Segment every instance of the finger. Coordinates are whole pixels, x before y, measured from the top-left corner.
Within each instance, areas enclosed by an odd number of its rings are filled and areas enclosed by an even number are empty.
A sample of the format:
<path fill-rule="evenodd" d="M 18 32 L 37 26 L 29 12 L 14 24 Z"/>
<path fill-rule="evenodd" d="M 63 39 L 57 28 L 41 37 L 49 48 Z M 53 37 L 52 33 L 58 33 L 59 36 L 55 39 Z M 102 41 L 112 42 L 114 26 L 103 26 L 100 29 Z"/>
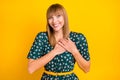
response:
<path fill-rule="evenodd" d="M 65 45 L 63 44 L 59 41 L 58 43 L 61 47 L 65 48 Z"/>
<path fill-rule="evenodd" d="M 68 40 L 71 44 L 73 41 L 69 38 L 68 39 Z"/>
<path fill-rule="evenodd" d="M 69 40 L 71 38 L 68 37 L 65 39 Z"/>
<path fill-rule="evenodd" d="M 69 37 L 68 40 L 68 41 L 72 41 Z"/>
<path fill-rule="evenodd" d="M 68 44 L 66 43 L 68 42 L 64 39 L 61 39 L 60 42 L 64 45 Z"/>
<path fill-rule="evenodd" d="M 69 40 L 68 39 L 64 39 L 65 42 L 67 43 Z"/>

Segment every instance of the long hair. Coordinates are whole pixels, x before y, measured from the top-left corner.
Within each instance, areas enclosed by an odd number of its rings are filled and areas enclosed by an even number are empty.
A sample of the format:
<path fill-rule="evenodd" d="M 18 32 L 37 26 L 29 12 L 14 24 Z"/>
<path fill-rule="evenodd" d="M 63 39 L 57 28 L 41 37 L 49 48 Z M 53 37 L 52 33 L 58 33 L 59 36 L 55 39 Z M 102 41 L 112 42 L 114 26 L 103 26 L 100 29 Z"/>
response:
<path fill-rule="evenodd" d="M 54 35 L 54 31 L 51 26 L 50 26 L 48 22 L 48 18 L 55 14 L 58 14 L 59 13 L 60 15 L 61 13 L 64 18 L 64 26 L 62 28 L 63 34 L 63 38 L 68 38 L 69 36 L 69 30 L 68 21 L 68 17 L 64 7 L 62 5 L 58 4 L 54 4 L 52 5 L 48 8 L 46 16 L 47 19 L 47 23 L 46 28 L 48 29 L 46 29 L 48 33 L 48 39 L 51 45 L 54 47 L 56 43 L 56 40 Z"/>

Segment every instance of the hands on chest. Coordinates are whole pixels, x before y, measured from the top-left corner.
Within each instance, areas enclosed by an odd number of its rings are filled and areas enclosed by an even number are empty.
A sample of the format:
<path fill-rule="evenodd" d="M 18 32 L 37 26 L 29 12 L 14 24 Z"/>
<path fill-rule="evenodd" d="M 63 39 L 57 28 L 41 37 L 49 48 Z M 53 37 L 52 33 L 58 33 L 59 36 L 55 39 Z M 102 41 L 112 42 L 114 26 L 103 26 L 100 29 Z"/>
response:
<path fill-rule="evenodd" d="M 73 54 L 77 52 L 75 51 L 78 51 L 76 45 L 74 44 L 76 43 L 72 41 L 68 38 L 69 39 L 60 39 L 55 46 L 54 49 L 56 55 L 61 54 L 66 51 L 67 51 Z"/>

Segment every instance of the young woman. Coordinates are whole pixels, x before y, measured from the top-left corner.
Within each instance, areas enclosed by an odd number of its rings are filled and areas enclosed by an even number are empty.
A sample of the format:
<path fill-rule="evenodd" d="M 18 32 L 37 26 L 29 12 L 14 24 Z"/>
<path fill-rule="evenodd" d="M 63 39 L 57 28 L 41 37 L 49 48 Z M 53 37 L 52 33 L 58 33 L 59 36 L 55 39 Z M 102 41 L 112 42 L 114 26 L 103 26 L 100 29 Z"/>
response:
<path fill-rule="evenodd" d="M 42 76 L 41 80 L 78 80 L 78 78 L 74 72 L 73 71 L 75 62 L 77 62 L 79 66 L 84 72 L 88 72 L 90 68 L 90 58 L 88 50 L 88 47 L 86 39 L 84 35 L 80 33 L 69 31 L 68 20 L 66 12 L 63 6 L 59 4 L 54 4 L 50 6 L 47 11 L 47 31 L 38 33 L 33 44 L 27 57 L 29 60 L 28 65 L 28 69 L 29 73 L 32 73 L 40 68 L 44 66 L 45 67 L 45 71 Z"/>

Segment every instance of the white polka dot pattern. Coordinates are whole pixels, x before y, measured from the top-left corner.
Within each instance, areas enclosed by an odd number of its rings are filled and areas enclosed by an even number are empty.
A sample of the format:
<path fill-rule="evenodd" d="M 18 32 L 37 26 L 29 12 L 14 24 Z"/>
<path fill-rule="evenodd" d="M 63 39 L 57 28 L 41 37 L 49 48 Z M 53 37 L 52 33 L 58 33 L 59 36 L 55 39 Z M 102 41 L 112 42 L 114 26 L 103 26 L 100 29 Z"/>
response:
<path fill-rule="evenodd" d="M 45 65 L 45 69 L 48 71 L 57 72 L 67 72 L 73 70 L 75 62 L 75 60 L 72 54 L 68 52 L 64 52 L 63 54 L 58 55 L 52 59 L 49 63 Z M 47 33 L 48 32 L 40 32 L 36 37 L 34 42 L 33 43 L 33 44 L 27 57 L 27 58 L 36 59 L 37 59 L 43 56 L 53 49 L 53 48 L 50 44 L 48 40 Z M 80 53 L 83 57 L 84 59 L 88 61 L 89 60 L 90 60 L 88 49 L 88 47 L 86 39 L 84 35 L 80 33 L 72 32 L 71 32 L 69 36 L 72 41 L 75 42 L 76 45 Z M 49 75 L 44 73 L 41 79 L 42 80 L 56 80 L 54 79 L 61 80 L 78 80 L 77 76 L 74 73 L 69 75 L 60 76 L 54 77 L 56 76 Z"/>

